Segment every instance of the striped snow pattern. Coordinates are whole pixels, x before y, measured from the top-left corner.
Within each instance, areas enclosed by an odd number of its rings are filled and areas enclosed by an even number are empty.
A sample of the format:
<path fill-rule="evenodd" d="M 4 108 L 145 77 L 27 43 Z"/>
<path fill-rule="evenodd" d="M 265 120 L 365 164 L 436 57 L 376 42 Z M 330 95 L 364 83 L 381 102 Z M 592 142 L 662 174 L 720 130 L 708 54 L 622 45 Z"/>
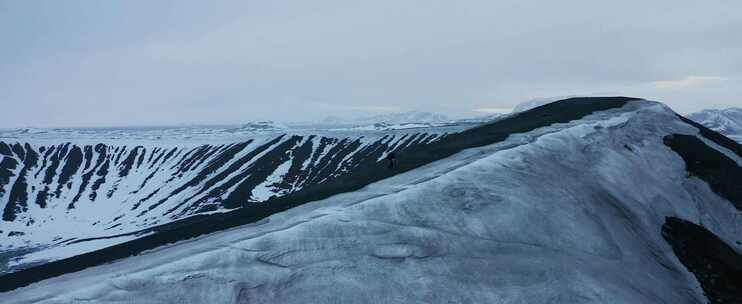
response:
<path fill-rule="evenodd" d="M 56 237 L 81 234 L 62 230 L 86 230 L 85 234 L 100 235 L 96 231 L 107 234 L 133 231 L 198 214 L 220 212 L 294 192 L 306 187 L 334 179 L 366 161 L 381 162 L 389 151 L 401 152 L 405 149 L 435 141 L 443 135 L 432 133 L 409 133 L 339 138 L 310 135 L 275 135 L 238 142 L 213 145 L 159 147 L 155 146 L 95 144 L 78 145 L 70 142 L 53 145 L 40 145 L 18 142 L 0 142 L 0 205 L 2 209 L 1 236 L 17 236 L 41 228 Z"/>

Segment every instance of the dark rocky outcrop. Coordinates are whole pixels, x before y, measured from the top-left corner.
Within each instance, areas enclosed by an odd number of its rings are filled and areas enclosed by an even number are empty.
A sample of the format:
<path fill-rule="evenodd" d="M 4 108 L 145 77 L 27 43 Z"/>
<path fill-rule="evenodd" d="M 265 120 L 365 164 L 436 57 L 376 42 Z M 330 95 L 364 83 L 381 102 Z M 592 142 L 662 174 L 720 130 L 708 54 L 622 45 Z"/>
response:
<path fill-rule="evenodd" d="M 684 220 L 672 217 L 668 217 L 662 228 L 662 236 L 672 247 L 673 251 L 681 262 L 697 279 L 710 303 L 742 303 L 742 256 L 715 235 L 703 227 Z"/>

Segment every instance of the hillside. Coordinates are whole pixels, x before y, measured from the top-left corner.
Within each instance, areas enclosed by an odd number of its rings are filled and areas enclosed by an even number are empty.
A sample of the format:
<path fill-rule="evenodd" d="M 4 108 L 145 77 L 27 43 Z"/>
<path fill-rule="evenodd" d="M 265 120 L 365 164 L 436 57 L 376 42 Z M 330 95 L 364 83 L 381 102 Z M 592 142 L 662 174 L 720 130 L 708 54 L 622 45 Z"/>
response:
<path fill-rule="evenodd" d="M 450 135 L 427 145 L 415 146 L 400 156 L 397 170 L 371 165 L 359 166 L 349 175 L 265 202 L 260 209 L 244 208 L 195 225 L 182 227 L 114 246 L 115 251 L 101 251 L 1 276 L 2 297 L 10 303 L 65 302 L 80 300 L 99 302 L 260 303 L 298 303 L 338 301 L 348 303 L 467 302 L 552 303 L 556 302 L 681 303 L 739 303 L 742 239 L 742 191 L 737 187 L 742 179 L 742 146 L 727 138 L 679 116 L 662 104 L 634 99 L 582 98 L 554 102 L 492 123 Z M 128 251 L 137 256 L 116 256 L 114 252 Z"/>

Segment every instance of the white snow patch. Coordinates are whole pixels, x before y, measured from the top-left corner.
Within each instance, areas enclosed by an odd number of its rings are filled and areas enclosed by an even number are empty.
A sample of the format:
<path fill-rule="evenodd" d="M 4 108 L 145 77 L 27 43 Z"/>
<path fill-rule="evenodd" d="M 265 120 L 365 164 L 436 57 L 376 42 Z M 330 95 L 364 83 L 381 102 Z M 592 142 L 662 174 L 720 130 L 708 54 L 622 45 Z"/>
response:
<path fill-rule="evenodd" d="M 265 201 L 274 196 L 278 196 L 283 193 L 276 192 L 275 184 L 283 180 L 283 178 L 286 174 L 290 168 L 293 160 L 289 159 L 277 167 L 271 175 L 266 178 L 263 182 L 255 187 L 252 191 L 251 196 L 251 200 L 259 202 Z"/>
<path fill-rule="evenodd" d="M 37 251 L 24 255 L 9 262 L 7 266 L 12 267 L 24 264 L 46 261 L 50 261 L 62 259 L 97 250 L 106 247 L 126 242 L 152 233 L 145 233 L 147 234 L 122 236 L 104 239 L 89 240 L 76 243 L 57 246 L 53 246 L 44 250 Z"/>

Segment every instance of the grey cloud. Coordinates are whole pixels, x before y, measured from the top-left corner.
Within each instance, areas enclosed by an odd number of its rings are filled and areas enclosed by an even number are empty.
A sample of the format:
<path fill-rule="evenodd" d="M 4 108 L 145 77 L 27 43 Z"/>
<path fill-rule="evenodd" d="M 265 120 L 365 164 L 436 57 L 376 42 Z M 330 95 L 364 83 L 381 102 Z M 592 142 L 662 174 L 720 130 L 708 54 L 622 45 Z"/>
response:
<path fill-rule="evenodd" d="M 132 1 L 111 9 L 89 6 L 87 2 L 65 2 L 65 9 L 54 11 L 55 2 L 44 3 L 43 18 L 29 20 L 25 14 L 35 14 L 36 9 L 11 2 L 0 13 L 1 37 L 7 37 L 0 64 L 0 127 L 20 126 L 203 123 L 232 123 L 250 120 L 309 120 L 331 115 L 348 115 L 366 110 L 393 109 L 437 111 L 452 116 L 475 115 L 474 109 L 511 108 L 517 103 L 534 97 L 591 94 L 610 92 L 662 100 L 684 113 L 706 107 L 740 106 L 742 90 L 742 40 L 735 38 L 742 30 L 742 4 L 738 1 L 717 1 L 712 4 L 693 1 L 628 1 L 611 3 L 600 1 L 375 1 L 355 4 L 347 1 L 270 1 L 225 1 L 214 5 L 192 1 L 151 5 Z"/>

